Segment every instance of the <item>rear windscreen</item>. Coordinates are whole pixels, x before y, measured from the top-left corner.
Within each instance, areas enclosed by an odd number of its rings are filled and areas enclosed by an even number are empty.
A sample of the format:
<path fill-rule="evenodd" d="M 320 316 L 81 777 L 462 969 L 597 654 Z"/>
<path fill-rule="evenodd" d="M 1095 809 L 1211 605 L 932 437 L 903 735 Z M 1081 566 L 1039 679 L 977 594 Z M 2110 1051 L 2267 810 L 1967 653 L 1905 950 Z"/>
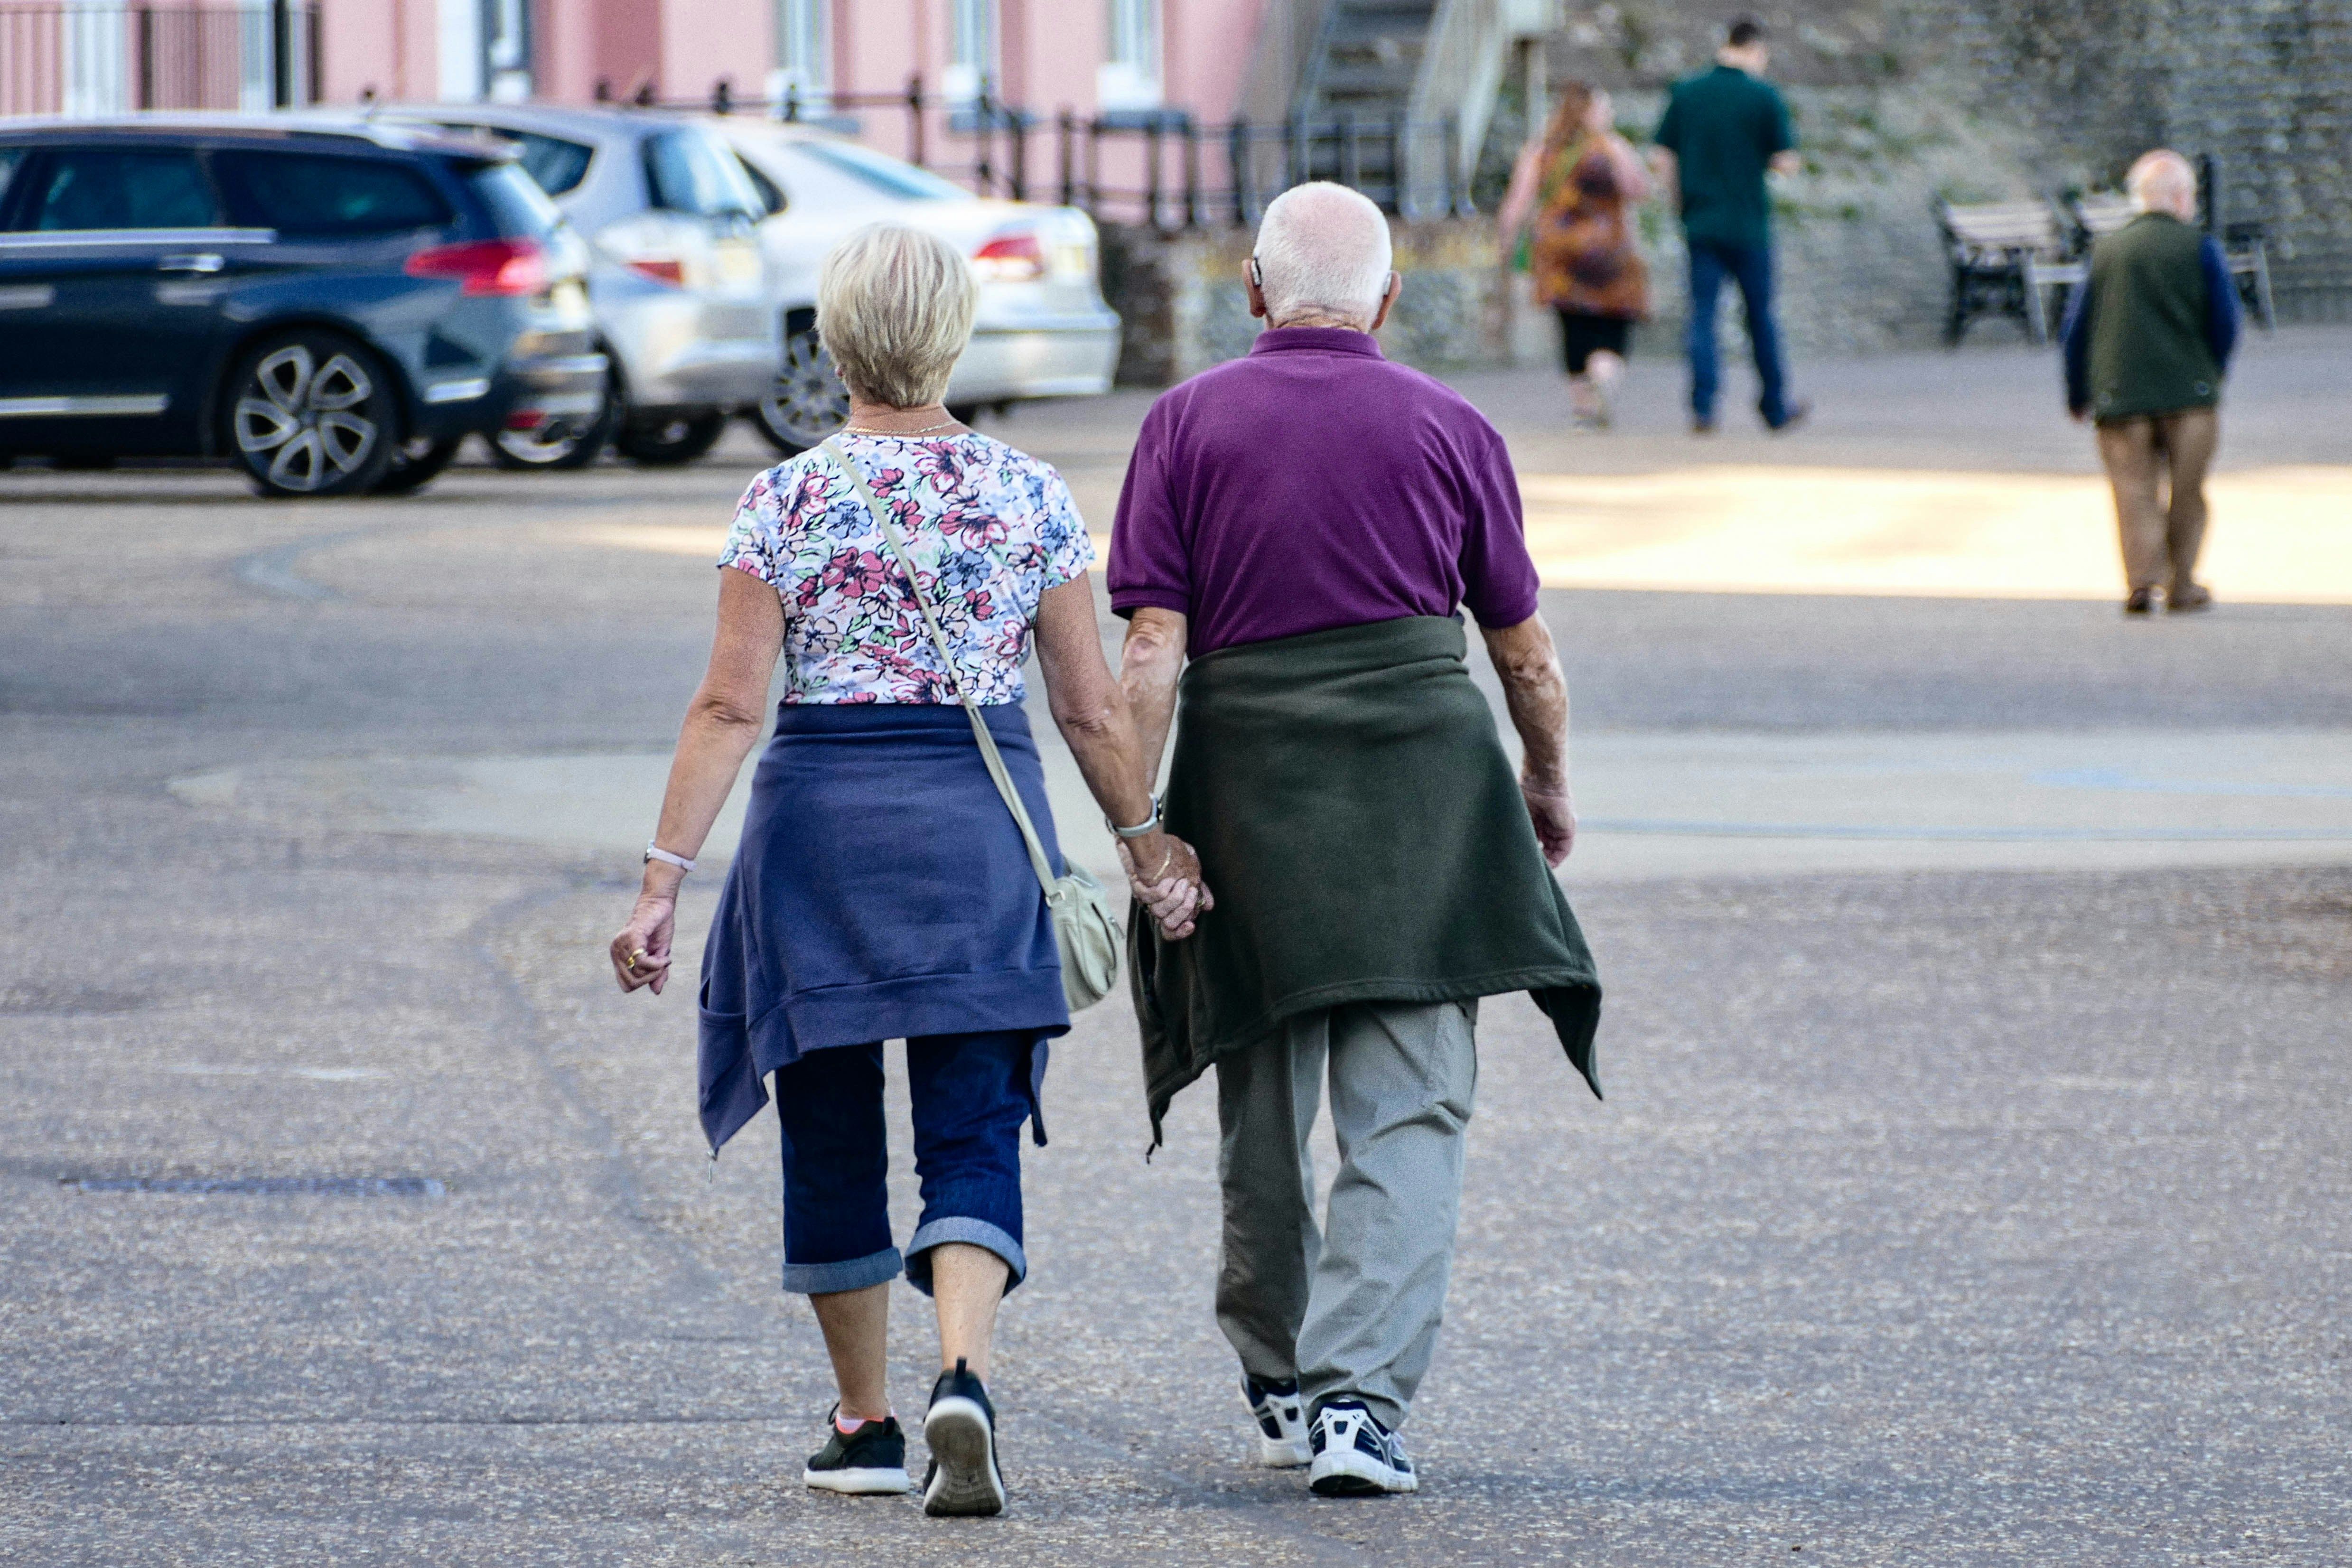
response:
<path fill-rule="evenodd" d="M 250 210 L 252 222 L 290 236 L 359 237 L 446 226 L 455 216 L 441 195 L 419 169 L 387 160 L 294 153 L 240 151 L 218 154 L 216 163 Z"/>
<path fill-rule="evenodd" d="M 643 146 L 651 205 L 709 217 L 738 213 L 754 218 L 763 215 L 765 205 L 730 151 L 698 130 L 682 129 L 650 137 Z"/>
<path fill-rule="evenodd" d="M 954 184 L 913 165 L 856 144 L 810 139 L 793 143 L 793 150 L 842 174 L 848 174 L 878 192 L 908 200 L 965 199 L 969 194 Z"/>
<path fill-rule="evenodd" d="M 576 188 L 584 177 L 594 152 L 591 146 L 540 133 L 504 128 L 490 128 L 493 134 L 520 144 L 521 167 L 533 182 L 549 195 L 561 195 Z"/>
<path fill-rule="evenodd" d="M 467 174 L 468 183 L 488 210 L 500 237 L 542 238 L 553 232 L 561 221 L 559 212 L 534 179 L 518 163 L 479 166 Z"/>

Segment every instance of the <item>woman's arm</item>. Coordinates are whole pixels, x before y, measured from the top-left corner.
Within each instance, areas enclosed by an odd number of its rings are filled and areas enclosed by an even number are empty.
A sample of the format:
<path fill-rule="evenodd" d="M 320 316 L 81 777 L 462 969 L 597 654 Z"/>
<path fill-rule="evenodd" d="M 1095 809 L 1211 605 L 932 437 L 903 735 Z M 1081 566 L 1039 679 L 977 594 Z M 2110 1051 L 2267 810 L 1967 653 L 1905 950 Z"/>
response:
<path fill-rule="evenodd" d="M 1497 237 L 1507 265 L 1512 258 L 1519 231 L 1531 215 L 1539 180 L 1542 142 L 1538 140 L 1525 143 L 1517 158 L 1507 193 L 1497 211 L 1496 225 Z"/>
<path fill-rule="evenodd" d="M 769 687 L 782 644 L 784 622 L 781 601 L 773 586 L 745 571 L 721 570 L 717 630 L 708 668 L 683 721 L 654 842 L 663 849 L 689 859 L 697 857 L 763 727 Z M 660 860 L 645 864 L 642 889 L 629 922 L 610 944 L 616 977 L 625 993 L 649 984 L 657 995 L 663 990 L 670 964 L 676 896 L 685 872 Z"/>
<path fill-rule="evenodd" d="M 1152 816 L 1152 802 L 1145 755 L 1125 693 L 1111 675 L 1102 652 L 1091 583 L 1084 576 L 1045 592 L 1036 620 L 1036 649 L 1054 718 L 1095 798 L 1113 823 L 1137 825 Z M 1171 939 L 1190 935 L 1197 915 L 1214 906 L 1201 880 L 1199 863 L 1189 844 L 1157 830 L 1138 838 L 1118 840 L 1133 887 Z"/>
<path fill-rule="evenodd" d="M 1630 203 L 1638 203 L 1646 200 L 1652 193 L 1652 182 L 1640 156 L 1623 136 L 1612 132 L 1602 137 L 1603 147 L 1622 199 Z"/>

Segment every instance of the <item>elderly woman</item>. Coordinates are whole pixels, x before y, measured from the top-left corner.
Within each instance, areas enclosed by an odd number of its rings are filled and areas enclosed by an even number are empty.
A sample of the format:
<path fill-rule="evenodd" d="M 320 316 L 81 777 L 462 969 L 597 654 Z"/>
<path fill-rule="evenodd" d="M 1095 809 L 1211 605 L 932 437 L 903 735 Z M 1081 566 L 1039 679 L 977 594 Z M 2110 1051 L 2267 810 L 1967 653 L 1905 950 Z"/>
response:
<path fill-rule="evenodd" d="M 1101 652 L 1088 571 L 1092 546 L 1066 484 L 1051 467 L 958 424 L 939 401 L 971 330 L 977 290 L 966 260 L 943 241 L 907 227 L 877 225 L 854 235 L 827 258 L 819 279 L 818 329 L 852 395 L 844 435 L 758 477 L 743 499 L 721 561 L 718 628 L 707 673 L 688 710 L 635 911 L 609 951 L 622 989 L 662 991 L 672 962 L 676 896 L 761 729 L 779 652 L 787 684 L 704 954 L 700 1006 L 701 1118 L 714 1152 L 763 1104 L 772 1074 L 782 1135 L 785 1291 L 809 1294 L 839 1384 L 829 1435 L 803 1476 L 809 1486 L 851 1494 L 908 1491 L 904 1439 L 885 1386 L 888 1282 L 901 1272 L 936 1300 L 941 1362 L 924 1426 L 933 1461 L 924 1495 L 930 1514 L 996 1513 L 1005 1503 L 986 1378 L 997 1302 L 1025 1278 L 1018 1131 L 1045 1142 L 1039 1095 L 1050 1038 L 1070 1022 L 1054 929 L 1029 848 L 959 703 L 973 700 L 1050 858 L 1058 858 L 1038 754 L 1024 717 L 1023 666 L 1034 641 L 1055 720 L 1118 839 L 1135 894 L 1175 939 L 1210 905 L 1192 848 L 1160 831 L 1133 721 Z M 904 1037 L 923 1212 L 901 1258 L 887 1211 L 882 1041 Z"/>

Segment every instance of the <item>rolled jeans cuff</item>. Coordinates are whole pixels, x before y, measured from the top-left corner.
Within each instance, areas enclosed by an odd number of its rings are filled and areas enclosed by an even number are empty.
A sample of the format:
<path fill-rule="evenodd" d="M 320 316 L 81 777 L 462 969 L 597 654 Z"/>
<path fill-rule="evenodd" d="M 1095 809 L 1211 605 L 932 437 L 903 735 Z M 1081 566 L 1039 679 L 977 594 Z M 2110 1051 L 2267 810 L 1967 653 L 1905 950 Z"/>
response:
<path fill-rule="evenodd" d="M 856 1290 L 884 1283 L 898 1276 L 906 1266 L 898 1248 L 889 1247 L 859 1258 L 819 1264 L 783 1264 L 782 1273 L 782 1288 L 786 1293 L 827 1294 Z"/>
<path fill-rule="evenodd" d="M 1004 1293 L 1008 1295 L 1025 1279 L 1026 1263 L 1023 1245 L 1000 1226 L 984 1220 L 965 1216 L 947 1216 L 923 1224 L 909 1240 L 906 1249 L 906 1271 L 909 1283 L 927 1296 L 932 1294 L 931 1248 L 945 1243 L 962 1243 L 976 1246 L 996 1254 L 1008 1264 L 1009 1273 Z"/>

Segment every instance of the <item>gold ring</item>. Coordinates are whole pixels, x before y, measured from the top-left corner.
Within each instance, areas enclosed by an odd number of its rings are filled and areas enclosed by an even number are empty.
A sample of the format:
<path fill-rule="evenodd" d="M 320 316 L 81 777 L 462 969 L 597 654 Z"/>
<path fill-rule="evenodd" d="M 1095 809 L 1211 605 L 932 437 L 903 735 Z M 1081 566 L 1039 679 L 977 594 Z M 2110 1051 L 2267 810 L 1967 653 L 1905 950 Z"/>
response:
<path fill-rule="evenodd" d="M 635 951 L 629 955 L 625 962 L 625 967 L 634 970 L 636 966 L 638 960 L 646 955 L 645 950 L 640 949 Z"/>

